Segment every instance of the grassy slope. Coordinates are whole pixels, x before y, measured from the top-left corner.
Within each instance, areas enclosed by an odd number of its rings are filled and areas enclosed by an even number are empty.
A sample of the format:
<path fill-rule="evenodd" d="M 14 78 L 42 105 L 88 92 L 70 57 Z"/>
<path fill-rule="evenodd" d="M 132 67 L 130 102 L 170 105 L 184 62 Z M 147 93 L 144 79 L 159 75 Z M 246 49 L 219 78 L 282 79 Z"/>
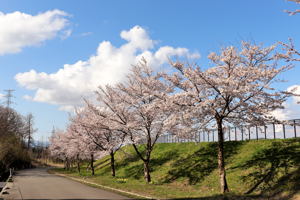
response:
<path fill-rule="evenodd" d="M 96 162 L 97 167 L 96 176 L 90 178 L 90 171 L 86 171 L 86 165 L 82 165 L 82 171 L 81 176 L 84 176 L 92 181 L 105 185 L 138 193 L 152 196 L 158 198 L 191 198 L 216 199 L 220 196 L 219 192 L 217 162 L 216 143 L 181 143 L 177 144 L 157 144 L 152 155 L 152 160 L 151 165 L 153 182 L 150 184 L 146 184 L 143 179 L 143 165 L 136 155 L 132 147 L 128 146 L 119 151 L 116 155 L 117 169 L 116 173 L 117 177 L 113 179 L 110 175 L 109 157 L 106 157 Z M 289 199 L 300 191 L 300 139 L 278 140 L 267 140 L 240 142 L 225 142 L 227 178 L 230 190 L 229 196 L 233 199 L 247 196 L 253 198 L 269 197 L 274 198 Z M 77 172 L 63 172 L 74 176 L 78 176 Z M 248 192 L 250 195 L 243 195 Z"/>

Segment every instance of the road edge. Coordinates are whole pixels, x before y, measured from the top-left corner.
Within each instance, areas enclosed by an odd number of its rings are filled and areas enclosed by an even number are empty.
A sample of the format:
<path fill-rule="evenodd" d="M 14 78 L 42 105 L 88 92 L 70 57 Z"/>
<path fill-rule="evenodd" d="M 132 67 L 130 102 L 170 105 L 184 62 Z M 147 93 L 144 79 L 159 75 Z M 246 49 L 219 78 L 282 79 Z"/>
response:
<path fill-rule="evenodd" d="M 53 174 L 64 177 L 70 179 L 71 179 L 78 182 L 83 183 L 87 185 L 95 186 L 101 188 L 101 189 L 105 189 L 109 191 L 112 191 L 129 196 L 130 197 L 136 197 L 144 199 L 158 199 L 156 198 L 151 197 L 143 195 L 142 195 L 135 193 L 119 189 L 114 188 L 107 186 L 92 182 L 84 180 L 80 178 L 77 178 L 63 174 L 53 171 L 49 169 L 50 170 L 47 170 L 48 173 Z"/>

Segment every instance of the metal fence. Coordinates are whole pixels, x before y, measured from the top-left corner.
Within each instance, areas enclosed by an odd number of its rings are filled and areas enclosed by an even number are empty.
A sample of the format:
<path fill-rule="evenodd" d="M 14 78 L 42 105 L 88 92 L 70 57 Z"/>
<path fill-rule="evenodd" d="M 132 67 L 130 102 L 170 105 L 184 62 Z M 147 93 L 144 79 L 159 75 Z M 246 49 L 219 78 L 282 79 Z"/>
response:
<path fill-rule="evenodd" d="M 249 140 L 272 139 L 278 139 L 295 138 L 300 137 L 300 119 L 295 119 L 293 120 L 289 120 L 284 123 L 280 124 L 270 124 L 263 126 L 241 127 L 224 127 L 224 141 L 240 141 Z M 189 137 L 185 136 L 184 138 L 171 134 L 165 134 L 159 137 L 157 143 L 173 143 L 196 142 L 213 142 L 218 141 L 218 136 L 217 129 L 210 129 L 212 130 L 200 131 L 196 134 L 190 135 Z"/>

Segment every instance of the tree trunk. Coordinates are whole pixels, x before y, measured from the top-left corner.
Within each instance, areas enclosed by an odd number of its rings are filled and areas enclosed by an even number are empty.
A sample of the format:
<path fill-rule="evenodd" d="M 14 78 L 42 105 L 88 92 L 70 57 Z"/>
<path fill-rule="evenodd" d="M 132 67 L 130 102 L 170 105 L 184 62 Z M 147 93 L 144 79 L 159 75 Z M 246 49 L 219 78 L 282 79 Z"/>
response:
<path fill-rule="evenodd" d="M 217 121 L 218 129 L 218 161 L 219 175 L 221 191 L 223 193 L 229 192 L 229 190 L 226 179 L 225 165 L 224 160 L 224 137 L 222 123 L 222 119 L 218 119 Z"/>
<path fill-rule="evenodd" d="M 30 147 L 30 142 L 31 144 L 30 138 L 30 134 L 29 132 L 28 141 L 27 148 L 29 151 Z"/>
<path fill-rule="evenodd" d="M 143 159 L 144 165 L 144 179 L 145 179 L 147 183 L 151 182 L 150 170 L 149 163 L 150 165 L 151 152 L 152 148 L 151 150 L 151 145 L 148 144 L 150 144 L 148 141 L 147 148 L 146 158 L 145 159 L 142 155 L 138 150 L 137 146 L 134 144 L 132 144 L 137 154 L 141 159 L 142 161 Z"/>
<path fill-rule="evenodd" d="M 148 184 L 149 183 L 151 182 L 150 170 L 149 166 L 150 162 L 150 160 L 146 160 L 145 162 L 144 160 L 144 178 Z"/>
<path fill-rule="evenodd" d="M 94 154 L 91 154 L 91 162 L 90 160 L 91 164 L 90 162 L 92 173 L 93 176 L 94 174 Z"/>
<path fill-rule="evenodd" d="M 115 177 L 115 165 L 114 152 L 112 152 L 110 153 L 111 159 L 111 172 L 113 177 Z"/>
<path fill-rule="evenodd" d="M 79 155 L 77 153 L 77 168 L 79 174 L 80 172 L 80 164 Z"/>
<path fill-rule="evenodd" d="M 70 163 L 68 158 L 66 158 L 65 163 L 65 169 L 68 170 L 70 169 Z"/>

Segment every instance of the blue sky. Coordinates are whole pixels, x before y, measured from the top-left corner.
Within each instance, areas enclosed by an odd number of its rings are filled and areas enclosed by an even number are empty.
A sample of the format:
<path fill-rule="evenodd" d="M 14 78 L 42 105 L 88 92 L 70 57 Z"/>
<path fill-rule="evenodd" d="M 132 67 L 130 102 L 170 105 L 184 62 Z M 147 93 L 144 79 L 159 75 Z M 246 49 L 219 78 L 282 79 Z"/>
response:
<path fill-rule="evenodd" d="M 46 11 L 50 12 L 53 20 L 57 19 L 62 25 L 52 24 L 48 20 L 42 28 L 29 22 L 31 28 L 21 28 L 19 34 L 9 34 L 15 23 L 22 27 L 22 22 L 14 21 L 6 22 L 0 18 L 0 34 L 5 31 L 12 42 L 18 41 L 26 33 L 31 43 L 17 43 L 19 50 L 9 49 L 0 50 L 0 64 L 1 68 L 0 93 L 4 93 L 4 89 L 15 89 L 14 108 L 23 114 L 32 112 L 35 117 L 35 124 L 39 130 L 35 135 L 36 140 L 47 139 L 53 127 L 64 128 L 68 120 L 68 113 L 64 107 L 79 98 L 77 93 L 73 98 L 71 89 L 63 88 L 63 86 L 54 84 L 53 80 L 59 79 L 62 73 L 64 78 L 71 69 L 58 73 L 67 64 L 72 68 L 77 67 L 79 72 L 82 66 L 88 65 L 91 69 L 87 74 L 97 65 L 112 64 L 103 61 L 102 53 L 107 51 L 107 43 L 101 43 L 108 40 L 115 53 L 111 55 L 119 62 L 124 60 L 128 54 L 131 59 L 123 61 L 127 63 L 149 50 L 153 55 L 163 47 L 172 47 L 171 54 L 195 59 L 200 55 L 198 63 L 205 64 L 207 54 L 211 51 L 217 51 L 221 46 L 230 45 L 238 45 L 241 40 L 248 40 L 269 45 L 279 41 L 287 41 L 289 37 L 294 39 L 296 47 L 300 48 L 300 14 L 290 17 L 284 10 L 295 10 L 298 6 L 294 3 L 283 0 L 256 0 L 248 1 L 232 0 L 228 1 L 206 0 L 166 0 L 162 1 L 156 0 L 149 1 L 143 0 L 111 0 L 107 1 L 93 0 L 84 1 L 58 0 L 49 0 L 45 1 L 33 0 L 20 1 L 14 0 L 1 0 L 0 9 L 2 16 L 18 11 L 21 13 L 33 16 L 42 15 L 41 20 L 47 20 Z M 96 74 L 100 74 L 99 84 L 111 81 L 119 80 L 127 68 L 117 69 L 112 70 L 104 69 L 103 76 L 99 68 Z M 282 76 L 290 82 L 282 84 L 281 88 L 286 88 L 292 85 L 300 85 L 300 71 L 299 66 Z M 79 91 L 86 91 L 85 84 L 90 81 L 86 76 L 76 75 L 77 81 L 70 80 L 70 85 Z M 58 87 L 58 91 L 55 97 L 42 97 L 53 94 L 49 91 L 36 95 L 37 88 L 46 90 L 49 86 L 53 90 Z M 39 33 L 40 29 L 47 29 L 51 26 L 56 26 L 47 33 Z M 131 43 L 130 48 L 137 48 L 133 50 L 120 46 Z M 156 59 L 156 63 L 163 63 L 164 59 L 160 57 Z M 298 117 L 298 113 L 293 112 L 289 117 Z M 102 49 L 97 53 L 98 44 L 102 44 Z M 300 109 L 295 105 L 288 105 L 295 110 Z M 137 35 L 144 40 L 131 39 Z M 19 73 L 23 74 L 17 81 L 15 77 Z M 91 56 L 94 56 L 97 61 L 94 65 Z M 119 34 L 124 31 L 123 40 Z M 31 69 L 36 73 L 28 74 Z M 76 63 L 81 60 L 88 63 Z M 91 81 L 92 85 L 97 83 Z M 27 80 L 33 77 L 34 80 Z M 180 47 L 185 49 L 176 49 Z"/>

